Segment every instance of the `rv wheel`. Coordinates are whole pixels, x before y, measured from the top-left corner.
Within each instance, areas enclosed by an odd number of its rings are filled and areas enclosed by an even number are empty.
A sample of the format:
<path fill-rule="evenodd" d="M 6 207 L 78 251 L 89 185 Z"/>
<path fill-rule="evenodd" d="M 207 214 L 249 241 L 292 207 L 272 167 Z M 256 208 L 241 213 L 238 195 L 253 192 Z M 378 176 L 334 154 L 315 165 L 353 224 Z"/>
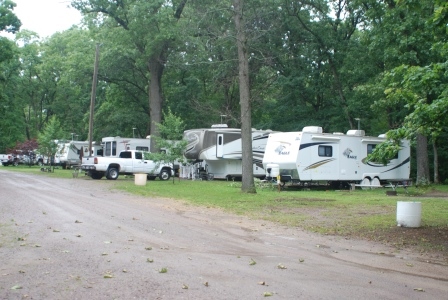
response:
<path fill-rule="evenodd" d="M 116 180 L 118 178 L 119 174 L 118 169 L 116 168 L 109 168 L 107 172 L 107 179 L 114 180 Z"/>
<path fill-rule="evenodd" d="M 166 169 L 162 169 L 159 176 L 160 180 L 169 180 L 171 175 L 170 174 L 170 170 Z"/>

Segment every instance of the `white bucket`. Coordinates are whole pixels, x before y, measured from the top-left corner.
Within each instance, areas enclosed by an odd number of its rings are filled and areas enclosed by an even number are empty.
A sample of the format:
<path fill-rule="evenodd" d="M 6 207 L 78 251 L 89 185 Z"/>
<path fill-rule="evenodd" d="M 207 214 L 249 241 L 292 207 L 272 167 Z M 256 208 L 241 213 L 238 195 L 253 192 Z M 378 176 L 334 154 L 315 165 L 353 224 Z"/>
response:
<path fill-rule="evenodd" d="M 135 175 L 134 173 L 135 179 L 135 185 L 139 185 L 143 186 L 146 185 L 147 179 L 147 174 L 145 173 L 136 173 Z"/>
<path fill-rule="evenodd" d="M 420 227 L 421 223 L 421 202 L 407 202 L 397 201 L 397 225 L 404 227 Z"/>

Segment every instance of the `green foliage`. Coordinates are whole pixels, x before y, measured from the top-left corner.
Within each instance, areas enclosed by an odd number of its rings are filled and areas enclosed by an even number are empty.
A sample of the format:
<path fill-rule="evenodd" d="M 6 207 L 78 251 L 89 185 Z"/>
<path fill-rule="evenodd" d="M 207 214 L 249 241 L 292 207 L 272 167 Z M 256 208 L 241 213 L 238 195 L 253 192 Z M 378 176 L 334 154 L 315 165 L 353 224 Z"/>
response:
<path fill-rule="evenodd" d="M 164 122 L 157 124 L 161 136 L 150 137 L 155 139 L 156 144 L 162 151 L 158 153 L 145 153 L 145 158 L 153 160 L 157 162 L 163 161 L 167 162 L 171 162 L 174 166 L 176 162 L 180 163 L 184 162 L 184 153 L 188 142 L 185 140 L 183 140 L 183 133 L 185 126 L 182 120 L 171 112 L 169 109 L 168 112 L 164 114 Z M 174 183 L 174 176 L 173 181 Z"/>
<path fill-rule="evenodd" d="M 7 0 L 0 0 L 0 31 L 4 31 L 9 33 L 13 33 L 18 32 L 21 26 L 21 23 L 17 16 L 13 13 L 13 11 L 16 5 L 13 1 Z"/>
<path fill-rule="evenodd" d="M 46 125 L 43 131 L 39 134 L 38 139 L 39 148 L 38 149 L 39 153 L 46 156 L 53 159 L 58 150 L 58 145 L 57 141 L 61 136 L 65 136 L 61 128 L 60 123 L 57 118 L 53 116 Z"/>
<path fill-rule="evenodd" d="M 382 163 L 383 165 L 387 165 L 392 159 L 398 155 L 398 153 L 402 148 L 402 140 L 408 137 L 410 135 L 402 128 L 395 130 L 390 130 L 387 134 L 387 140 L 380 144 L 375 147 L 372 153 L 367 156 L 367 160 L 378 163 Z"/>

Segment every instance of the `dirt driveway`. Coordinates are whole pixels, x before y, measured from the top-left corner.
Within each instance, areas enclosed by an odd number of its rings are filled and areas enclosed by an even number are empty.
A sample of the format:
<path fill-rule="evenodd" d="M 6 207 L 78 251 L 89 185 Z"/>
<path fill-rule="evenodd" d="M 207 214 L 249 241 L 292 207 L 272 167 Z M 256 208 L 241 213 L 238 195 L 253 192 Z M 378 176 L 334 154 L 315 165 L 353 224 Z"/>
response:
<path fill-rule="evenodd" d="M 279 299 L 446 299 L 448 292 L 448 267 L 433 260 L 427 261 L 417 253 L 405 252 L 397 253 L 391 248 L 378 244 L 332 237 L 323 237 L 299 230 L 228 214 L 213 209 L 192 207 L 169 199 L 150 199 L 111 190 L 114 182 L 83 179 L 57 179 L 34 175 L 8 172 L 0 169 L 0 299 L 261 299 L 268 296 Z"/>

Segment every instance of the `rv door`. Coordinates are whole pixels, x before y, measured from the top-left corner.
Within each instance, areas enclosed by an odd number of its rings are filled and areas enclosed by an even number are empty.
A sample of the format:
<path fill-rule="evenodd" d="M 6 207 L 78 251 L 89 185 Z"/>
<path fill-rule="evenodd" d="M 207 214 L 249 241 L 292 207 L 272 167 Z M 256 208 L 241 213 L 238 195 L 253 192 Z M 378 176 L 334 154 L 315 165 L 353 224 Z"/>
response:
<path fill-rule="evenodd" d="M 224 135 L 222 134 L 217 134 L 216 147 L 216 157 L 218 158 L 222 158 L 224 150 L 223 151 L 224 143 Z"/>

